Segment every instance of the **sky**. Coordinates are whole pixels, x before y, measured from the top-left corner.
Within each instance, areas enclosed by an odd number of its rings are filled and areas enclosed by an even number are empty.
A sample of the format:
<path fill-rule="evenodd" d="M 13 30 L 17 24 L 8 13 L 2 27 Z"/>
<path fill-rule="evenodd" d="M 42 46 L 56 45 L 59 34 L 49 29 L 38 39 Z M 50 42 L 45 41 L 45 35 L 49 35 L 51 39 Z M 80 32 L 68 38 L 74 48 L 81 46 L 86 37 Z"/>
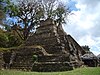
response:
<path fill-rule="evenodd" d="M 69 16 L 69 23 L 68 21 L 67 25 L 64 26 L 64 30 L 68 33 L 66 34 L 70 34 L 81 46 L 88 45 L 90 47 L 90 51 L 91 51 L 96 55 L 100 54 L 100 20 L 99 22 L 100 18 L 100 9 L 99 11 L 100 7 L 100 0 L 69 0 L 68 6 L 69 6 L 71 11 L 72 11 L 73 14 Z"/>

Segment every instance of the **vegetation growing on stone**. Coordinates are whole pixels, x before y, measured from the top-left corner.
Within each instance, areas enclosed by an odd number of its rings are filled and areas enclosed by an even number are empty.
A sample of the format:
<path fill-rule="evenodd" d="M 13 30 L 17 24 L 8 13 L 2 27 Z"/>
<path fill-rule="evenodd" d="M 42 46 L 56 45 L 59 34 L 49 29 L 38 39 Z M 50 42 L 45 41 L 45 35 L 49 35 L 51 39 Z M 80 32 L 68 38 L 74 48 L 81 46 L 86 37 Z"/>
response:
<path fill-rule="evenodd" d="M 4 68 L 7 69 L 18 69 L 26 71 L 34 71 L 43 72 L 62 71 L 72 70 L 75 68 L 81 67 L 82 65 L 86 65 L 84 61 L 83 62 L 81 56 L 84 56 L 86 52 L 90 51 L 88 46 L 83 46 L 83 48 L 69 35 L 65 33 L 62 27 L 62 24 L 65 23 L 65 20 L 68 16 L 71 13 L 67 7 L 63 6 L 63 4 L 59 2 L 57 1 L 59 0 L 21 0 L 17 2 L 17 4 L 12 3 L 10 0 L 0 0 L 0 2 L 5 4 L 5 6 L 0 5 L 0 14 L 1 16 L 3 11 L 1 8 L 4 8 L 5 14 L 6 16 L 6 14 L 11 18 L 14 20 L 10 23 L 9 24 L 7 20 L 4 25 L 5 30 L 1 26 L 0 33 L 0 69 Z M 98 63 L 96 62 L 95 61 L 96 65 L 95 65 L 96 67 Z M 91 65 L 93 66 L 93 62 Z M 0 17 L 1 18 L 3 18 L 4 17 Z"/>

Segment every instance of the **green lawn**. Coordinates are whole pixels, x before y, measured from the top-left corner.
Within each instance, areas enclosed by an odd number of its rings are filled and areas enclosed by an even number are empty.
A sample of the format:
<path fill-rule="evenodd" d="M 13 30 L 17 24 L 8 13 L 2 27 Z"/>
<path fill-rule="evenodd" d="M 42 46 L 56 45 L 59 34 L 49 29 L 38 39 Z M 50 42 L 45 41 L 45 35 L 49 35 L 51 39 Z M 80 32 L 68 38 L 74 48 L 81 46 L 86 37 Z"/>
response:
<path fill-rule="evenodd" d="M 100 75 L 100 67 L 93 67 L 95 68 L 91 67 L 87 67 L 83 68 L 79 68 L 71 71 L 59 72 L 25 72 L 21 71 L 9 70 L 0 70 L 0 75 Z"/>

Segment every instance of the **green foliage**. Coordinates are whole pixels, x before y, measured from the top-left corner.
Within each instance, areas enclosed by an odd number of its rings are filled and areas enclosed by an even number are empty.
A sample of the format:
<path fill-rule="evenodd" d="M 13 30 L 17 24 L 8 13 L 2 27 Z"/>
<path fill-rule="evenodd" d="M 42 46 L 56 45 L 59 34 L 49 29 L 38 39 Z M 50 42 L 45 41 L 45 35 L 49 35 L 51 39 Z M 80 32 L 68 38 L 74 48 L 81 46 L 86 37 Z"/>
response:
<path fill-rule="evenodd" d="M 3 6 L 1 3 L 4 1 L 2 0 L 0 0 L 0 24 L 2 24 L 2 20 L 4 17 Z"/>
<path fill-rule="evenodd" d="M 0 0 L 0 10 L 2 9 L 2 4 L 1 4 L 3 1 L 4 0 Z"/>
<path fill-rule="evenodd" d="M 9 70 L 0 70 L 0 75 L 100 75 L 100 67 L 88 67 L 90 68 L 87 67 L 85 68 L 81 68 L 70 71 L 60 72 L 25 72 L 21 71 Z"/>
<path fill-rule="evenodd" d="M 15 47 L 20 45 L 21 43 L 22 45 L 22 40 L 16 35 L 15 35 L 11 32 L 9 33 L 7 33 L 8 39 L 9 39 L 8 43 L 8 47 Z"/>
<path fill-rule="evenodd" d="M 0 30 L 0 47 L 7 47 L 8 38 L 4 31 L 1 29 Z"/>
<path fill-rule="evenodd" d="M 22 40 L 16 35 L 12 33 L 14 32 L 9 32 L 1 30 L 0 33 L 0 47 L 2 48 L 6 48 L 18 46 L 22 43 Z"/>
<path fill-rule="evenodd" d="M 34 62 L 38 60 L 38 56 L 37 55 L 33 55 L 32 58 L 33 63 Z"/>
<path fill-rule="evenodd" d="M 7 47 L 8 39 L 8 38 L 4 33 L 0 33 L 0 47 Z"/>
<path fill-rule="evenodd" d="M 81 47 L 86 51 L 84 52 L 90 51 L 90 50 L 89 46 L 86 45 L 84 46 Z"/>

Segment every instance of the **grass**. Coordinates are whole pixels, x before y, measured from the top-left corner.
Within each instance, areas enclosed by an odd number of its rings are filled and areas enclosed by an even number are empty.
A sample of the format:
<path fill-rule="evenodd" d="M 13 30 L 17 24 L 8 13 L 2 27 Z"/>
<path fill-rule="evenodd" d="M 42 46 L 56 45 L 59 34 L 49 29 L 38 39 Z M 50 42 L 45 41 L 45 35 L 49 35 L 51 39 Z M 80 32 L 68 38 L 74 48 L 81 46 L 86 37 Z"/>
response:
<path fill-rule="evenodd" d="M 79 68 L 71 71 L 59 72 L 26 72 L 13 70 L 0 70 L 0 75 L 100 75 L 100 67 L 87 67 L 83 68 Z"/>

